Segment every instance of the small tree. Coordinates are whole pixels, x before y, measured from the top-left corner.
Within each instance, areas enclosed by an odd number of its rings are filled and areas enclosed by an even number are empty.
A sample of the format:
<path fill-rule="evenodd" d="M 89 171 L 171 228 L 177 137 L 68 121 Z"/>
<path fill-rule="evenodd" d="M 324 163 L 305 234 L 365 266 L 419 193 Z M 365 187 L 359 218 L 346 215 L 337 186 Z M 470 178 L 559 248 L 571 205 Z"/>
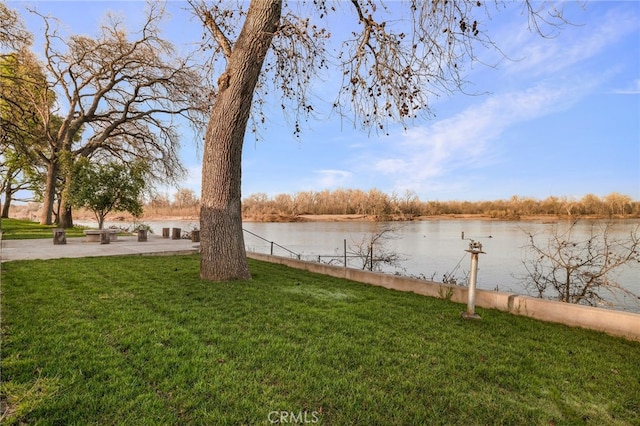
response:
<path fill-rule="evenodd" d="M 387 224 L 375 232 L 364 235 L 360 241 L 356 241 L 349 246 L 350 254 L 358 257 L 361 261 L 361 270 L 382 271 L 383 265 L 398 267 L 404 259 L 395 251 L 388 248 L 387 243 L 390 241 L 398 238 L 396 232 L 398 228 Z"/>
<path fill-rule="evenodd" d="M 82 159 L 76 163 L 74 173 L 76 177 L 70 186 L 68 195 L 74 207 L 85 207 L 93 212 L 98 222 L 99 229 L 103 228 L 105 218 L 111 211 L 129 212 L 135 217 L 139 217 L 143 211 L 143 205 L 141 201 L 141 195 L 146 186 L 145 178 L 148 168 L 145 163 L 137 162 L 131 165 L 114 163 L 100 164 L 91 164 L 88 159 Z"/>
<path fill-rule="evenodd" d="M 526 248 L 531 256 L 523 261 L 526 271 L 524 283 L 526 289 L 535 291 L 540 298 L 546 297 L 555 292 L 558 300 L 563 302 L 595 306 L 606 301 L 603 293 L 607 292 L 614 296 L 626 295 L 636 299 L 636 295 L 616 282 L 615 275 L 626 265 L 640 261 L 640 225 L 629 231 L 629 236 L 623 239 L 611 237 L 611 223 L 594 222 L 586 239 L 579 240 L 574 234 L 578 221 L 574 221 L 566 230 L 562 231 L 556 226 L 550 233 L 542 238 L 527 232 L 529 243 Z"/>

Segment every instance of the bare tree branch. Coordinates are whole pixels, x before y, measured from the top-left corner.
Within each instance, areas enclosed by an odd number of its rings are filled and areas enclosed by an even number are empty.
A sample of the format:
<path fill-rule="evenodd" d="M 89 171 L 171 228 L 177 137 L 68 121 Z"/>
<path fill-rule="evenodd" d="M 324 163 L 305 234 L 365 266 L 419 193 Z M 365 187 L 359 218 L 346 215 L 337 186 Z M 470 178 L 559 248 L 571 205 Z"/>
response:
<path fill-rule="evenodd" d="M 131 33 L 125 29 L 121 18 L 108 15 L 100 28 L 99 35 L 94 38 L 82 35 L 62 36 L 54 25 L 53 19 L 32 11 L 44 20 L 45 54 L 49 86 L 59 94 L 57 108 L 64 118 L 55 135 L 50 134 L 50 161 L 71 161 L 75 158 L 96 156 L 104 159 L 109 156 L 125 161 L 140 159 L 148 162 L 156 180 L 173 182 L 185 173 L 178 156 L 182 134 L 176 130 L 179 123 L 192 125 L 197 135 L 203 131 L 204 119 L 210 102 L 201 66 L 193 61 L 191 56 L 178 56 L 170 43 L 161 37 L 160 25 L 165 14 L 162 3 L 152 2 L 147 5 L 145 22 L 137 32 Z M 53 189 L 53 181 L 47 185 L 49 194 Z M 45 199 L 51 206 L 51 195 Z"/>
<path fill-rule="evenodd" d="M 266 121 L 264 113 L 271 88 L 280 94 L 281 109 L 294 117 L 293 134 L 300 134 L 300 122 L 316 111 L 310 95 L 311 82 L 334 61 L 342 80 L 332 108 L 343 117 L 353 113 L 353 123 L 367 129 L 385 130 L 390 123 L 399 122 L 403 124 L 420 116 L 431 116 L 432 97 L 462 89 L 464 81 L 463 66 L 478 59 L 475 48 L 486 47 L 499 50 L 487 34 L 483 19 L 490 19 L 487 9 L 481 0 L 408 1 L 400 3 L 371 0 L 353 0 L 343 9 L 342 3 L 323 0 L 285 3 L 281 0 L 256 0 L 249 2 L 247 11 L 241 2 L 190 0 L 190 5 L 207 30 L 202 43 L 202 50 L 211 54 L 208 64 L 212 74 L 216 72 L 217 85 L 204 145 L 201 220 L 202 232 L 202 250 L 201 277 L 213 280 L 250 277 L 245 254 L 241 225 L 241 156 L 247 126 L 254 131 Z M 345 10 L 357 19 L 358 30 L 354 30 L 335 52 L 325 50 L 325 41 L 331 36 L 326 15 L 335 15 Z M 227 236 L 223 245 L 216 241 L 221 235 Z M 559 22 L 549 19 L 550 25 Z"/>
<path fill-rule="evenodd" d="M 398 226 L 390 225 L 386 225 L 376 231 L 365 235 L 358 241 L 354 241 L 349 247 L 349 255 L 354 256 L 361 260 L 361 270 L 381 271 L 384 266 L 399 267 L 404 259 L 399 253 L 393 250 L 388 247 L 388 242 L 398 238 L 397 234 Z"/>
<path fill-rule="evenodd" d="M 586 304 L 594 306 L 606 303 L 605 292 L 615 297 L 622 295 L 637 299 L 636 295 L 616 282 L 614 276 L 622 268 L 631 263 L 640 261 L 640 225 L 629 231 L 629 237 L 625 239 L 611 238 L 611 223 L 595 222 L 591 224 L 589 237 L 583 240 L 576 240 L 571 234 L 579 222 L 575 221 L 566 230 L 560 231 L 556 226 L 542 242 L 535 235 L 528 233 L 529 241 L 528 248 L 530 255 L 523 263 L 527 273 L 522 279 L 527 289 L 534 290 L 539 297 L 547 297 L 554 293 L 558 300 L 569 303 Z"/>
<path fill-rule="evenodd" d="M 25 48 L 31 45 L 33 41 L 33 35 L 27 31 L 17 12 L 8 8 L 4 2 L 0 2 L 0 21 L 2 24 L 0 27 L 0 55 L 6 48 L 10 51 L 17 51 Z"/>

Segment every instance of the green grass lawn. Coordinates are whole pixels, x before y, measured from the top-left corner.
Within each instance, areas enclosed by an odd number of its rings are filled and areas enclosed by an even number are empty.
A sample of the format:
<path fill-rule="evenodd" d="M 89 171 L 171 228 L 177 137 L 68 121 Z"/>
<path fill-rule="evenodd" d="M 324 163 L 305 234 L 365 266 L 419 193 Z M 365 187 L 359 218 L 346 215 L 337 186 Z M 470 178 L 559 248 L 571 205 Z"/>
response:
<path fill-rule="evenodd" d="M 36 222 L 18 219 L 7 219 L 5 218 L 1 220 L 2 226 L 2 240 L 23 239 L 30 239 L 53 238 L 53 230 L 58 226 L 54 225 L 42 225 Z M 86 227 L 76 227 L 78 226 L 66 230 L 66 237 L 79 237 L 84 236 L 83 231 Z"/>
<path fill-rule="evenodd" d="M 387 290 L 251 260 L 252 281 L 211 284 L 198 279 L 199 259 L 197 255 L 168 257 L 116 257 L 9 262 L 2 265 L 2 395 L 3 424 L 259 425 L 281 420 L 330 425 L 576 425 L 640 425 L 640 344 L 604 334 L 537 321 L 492 310 L 479 309 L 482 321 L 466 321 L 459 316 L 464 307 L 447 301 Z"/>

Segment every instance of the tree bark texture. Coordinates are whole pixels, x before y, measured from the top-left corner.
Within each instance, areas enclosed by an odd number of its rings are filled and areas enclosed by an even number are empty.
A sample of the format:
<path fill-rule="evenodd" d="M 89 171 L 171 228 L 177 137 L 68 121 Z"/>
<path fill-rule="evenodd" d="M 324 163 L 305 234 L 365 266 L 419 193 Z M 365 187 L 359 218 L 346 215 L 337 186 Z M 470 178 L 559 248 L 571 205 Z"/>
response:
<path fill-rule="evenodd" d="M 65 169 L 63 189 L 60 195 L 60 206 L 59 227 L 67 229 L 73 227 L 72 207 L 69 203 L 68 197 L 69 191 L 69 187 L 74 177 L 71 168 L 71 160 L 67 160 Z M 64 143 L 65 152 L 70 152 L 72 146 L 71 137 Z"/>
<path fill-rule="evenodd" d="M 47 171 L 44 195 L 40 224 L 47 225 L 52 224 L 53 208 L 55 194 L 56 182 L 58 174 L 58 163 L 54 159 L 47 164 Z"/>
<path fill-rule="evenodd" d="M 63 195 L 61 199 L 61 206 L 60 213 L 59 226 L 66 229 L 74 227 L 73 222 L 72 207 L 66 203 L 66 197 Z"/>
<path fill-rule="evenodd" d="M 206 133 L 203 158 L 201 209 L 200 216 L 201 228 L 201 260 L 200 275 L 202 279 L 214 281 L 243 280 L 252 278 L 247 263 L 242 226 L 241 205 L 241 166 L 243 142 L 252 104 L 255 87 L 259 77 L 264 59 L 270 48 L 272 39 L 280 20 L 282 4 L 280 0 L 253 0 L 248 10 L 245 22 L 228 60 L 227 68 L 218 81 L 218 94 L 213 105 Z"/>
<path fill-rule="evenodd" d="M 1 218 L 9 218 L 9 212 L 13 194 L 13 190 L 12 186 L 11 181 L 10 181 L 6 183 L 5 194 L 4 200 L 5 200 L 4 204 L 2 206 L 2 211 L 0 215 Z"/>

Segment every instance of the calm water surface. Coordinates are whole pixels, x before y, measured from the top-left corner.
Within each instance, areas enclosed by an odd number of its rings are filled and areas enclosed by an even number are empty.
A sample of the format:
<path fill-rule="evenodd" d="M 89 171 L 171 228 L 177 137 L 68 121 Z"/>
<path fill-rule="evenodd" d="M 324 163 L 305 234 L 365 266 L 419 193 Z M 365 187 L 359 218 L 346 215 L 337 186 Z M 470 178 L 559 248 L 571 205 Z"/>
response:
<path fill-rule="evenodd" d="M 387 251 L 396 251 L 404 259 L 399 268 L 389 267 L 383 271 L 442 281 L 444 274 L 453 275 L 459 282 L 466 285 L 470 266 L 470 255 L 464 251 L 469 248 L 469 238 L 482 243 L 485 254 L 479 254 L 478 288 L 528 294 L 521 281 L 526 271 L 523 264 L 526 253 L 525 247 L 528 243 L 527 232 L 540 236 L 539 243 L 546 241 L 546 236 L 557 226 L 559 230 L 567 229 L 571 222 L 561 221 L 554 223 L 508 221 L 433 220 L 428 221 L 376 223 L 362 222 L 244 223 L 244 229 L 261 237 L 245 233 L 245 243 L 247 250 L 283 256 L 291 256 L 289 252 L 278 245 L 300 255 L 302 259 L 328 262 L 343 265 L 345 239 L 348 252 L 352 252 L 365 238 L 386 226 L 395 227 L 394 238 L 384 242 Z M 621 270 L 617 278 L 618 282 L 636 294 L 640 294 L 640 264 L 636 263 Z M 198 227 L 198 221 L 155 221 L 150 223 L 155 234 L 160 235 L 162 227 L 181 227 L 185 232 Z M 609 237 L 622 238 L 639 225 L 640 221 L 615 221 Z M 593 222 L 583 221 L 578 223 L 574 231 L 577 240 L 587 239 L 590 234 Z M 617 308 L 640 312 L 640 301 L 624 298 L 614 302 Z M 127 225 L 122 222 L 110 223 L 105 226 L 114 225 L 118 226 Z M 351 267 L 362 267 L 352 260 Z"/>

